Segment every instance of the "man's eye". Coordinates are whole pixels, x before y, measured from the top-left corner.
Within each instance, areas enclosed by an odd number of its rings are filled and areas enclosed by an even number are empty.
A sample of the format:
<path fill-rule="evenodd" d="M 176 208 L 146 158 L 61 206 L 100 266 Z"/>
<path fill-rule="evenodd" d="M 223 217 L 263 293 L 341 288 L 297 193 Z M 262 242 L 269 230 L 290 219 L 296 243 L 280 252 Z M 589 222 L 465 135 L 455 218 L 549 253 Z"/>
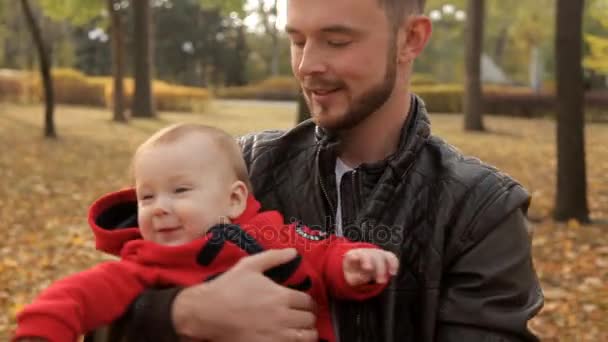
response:
<path fill-rule="evenodd" d="M 291 44 L 296 47 L 301 48 L 305 46 L 305 41 L 294 41 L 292 40 Z"/>
<path fill-rule="evenodd" d="M 345 47 L 347 46 L 352 42 L 348 41 L 328 41 L 328 45 L 329 45 L 333 47 Z"/>

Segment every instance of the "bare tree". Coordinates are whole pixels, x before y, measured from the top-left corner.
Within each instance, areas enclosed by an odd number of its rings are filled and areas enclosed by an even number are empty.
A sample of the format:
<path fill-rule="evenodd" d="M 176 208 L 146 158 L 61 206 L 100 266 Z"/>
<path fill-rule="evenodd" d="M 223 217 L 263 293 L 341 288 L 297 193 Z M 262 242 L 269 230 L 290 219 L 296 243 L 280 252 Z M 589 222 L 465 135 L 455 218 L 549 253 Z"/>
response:
<path fill-rule="evenodd" d="M 557 9 L 555 53 L 557 65 L 557 133 L 557 192 L 554 219 L 561 221 L 575 218 L 581 222 L 589 222 L 589 215 L 587 200 L 586 168 L 585 161 L 584 116 L 584 86 L 583 81 L 582 58 L 583 37 L 582 32 L 584 5 L 584 0 L 557 0 Z"/>
<path fill-rule="evenodd" d="M 119 3 L 115 0 L 107 0 L 107 8 L 110 18 L 110 25 L 112 60 L 113 86 L 113 121 L 127 123 L 128 121 L 128 117 L 125 112 L 124 81 L 123 83 L 125 66 L 125 53 L 123 37 L 124 32 L 122 15 L 119 10 Z"/>
<path fill-rule="evenodd" d="M 43 84 L 45 100 L 45 115 L 44 136 L 48 138 L 55 138 L 57 137 L 54 120 L 54 99 L 53 84 L 51 72 L 50 55 L 50 47 L 47 47 L 42 36 L 41 31 L 28 0 L 21 0 L 21 6 L 34 42 L 39 56 L 40 68 Z"/>
<path fill-rule="evenodd" d="M 484 131 L 483 118 L 483 97 L 481 79 L 481 57 L 483 49 L 483 41 L 485 9 L 485 0 L 468 0 L 467 19 L 465 33 L 465 56 L 466 64 L 464 105 L 465 125 L 465 130 L 474 131 Z"/>
<path fill-rule="evenodd" d="M 271 53 L 269 66 L 270 68 L 269 72 L 271 76 L 278 76 L 280 73 L 280 50 L 279 31 L 276 25 L 276 21 L 278 17 L 278 0 L 272 0 L 270 3 L 270 10 L 266 11 L 266 4 L 269 1 L 259 0 L 258 14 L 259 14 L 265 33 L 271 37 Z"/>
<path fill-rule="evenodd" d="M 132 2 L 134 14 L 134 69 L 135 89 L 132 104 L 132 115 L 135 117 L 144 117 L 151 118 L 156 116 L 152 88 L 153 65 L 154 61 L 153 54 L 154 54 L 152 32 L 153 27 L 152 20 L 152 8 L 149 0 L 138 0 Z"/>

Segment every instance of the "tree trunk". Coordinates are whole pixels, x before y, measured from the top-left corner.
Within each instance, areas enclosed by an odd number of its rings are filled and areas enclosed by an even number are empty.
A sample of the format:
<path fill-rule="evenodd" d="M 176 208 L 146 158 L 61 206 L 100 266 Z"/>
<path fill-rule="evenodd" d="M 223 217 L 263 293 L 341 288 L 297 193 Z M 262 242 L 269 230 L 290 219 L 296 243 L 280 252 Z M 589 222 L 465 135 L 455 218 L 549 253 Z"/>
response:
<path fill-rule="evenodd" d="M 154 108 L 154 102 L 152 90 L 153 59 L 152 34 L 152 11 L 149 0 L 138 0 L 132 2 L 134 14 L 134 71 L 135 87 L 132 105 L 132 116 L 137 117 L 152 118 L 156 116 Z"/>
<path fill-rule="evenodd" d="M 279 34 L 277 26 L 278 10 L 278 1 L 274 0 L 273 7 L 271 12 L 275 19 L 270 31 L 272 42 L 272 46 L 271 69 L 271 76 L 275 77 L 279 76 L 280 72 L 280 53 Z"/>
<path fill-rule="evenodd" d="M 303 94 L 299 93 L 298 97 L 297 112 L 297 123 L 301 123 L 311 117 L 310 116 L 308 105 Z"/>
<path fill-rule="evenodd" d="M 50 48 L 46 49 L 40 30 L 33 13 L 28 0 L 21 0 L 21 4 L 28 26 L 33 38 L 39 56 L 40 64 L 40 71 L 42 76 L 45 99 L 45 117 L 44 136 L 48 138 L 57 138 L 54 121 L 54 96 L 50 62 Z"/>
<path fill-rule="evenodd" d="M 557 66 L 557 184 L 557 192 L 554 218 L 559 221 L 574 219 L 584 222 L 589 222 L 589 213 L 587 203 L 587 195 L 584 132 L 584 92 L 582 62 L 582 31 L 584 0 L 557 0 L 557 19 L 555 51 Z"/>
<path fill-rule="evenodd" d="M 123 82 L 125 66 L 123 34 L 124 33 L 122 16 L 120 12 L 115 9 L 116 0 L 107 0 L 108 12 L 110 16 L 111 28 L 111 40 L 113 87 L 113 99 L 112 103 L 113 107 L 113 121 L 124 123 L 128 122 L 128 117 L 125 112 L 124 87 L 124 82 Z"/>
<path fill-rule="evenodd" d="M 544 64 L 542 59 L 541 50 L 538 46 L 532 46 L 531 51 L 529 71 L 530 86 L 537 95 L 542 91 L 543 84 Z"/>
<path fill-rule="evenodd" d="M 465 125 L 465 130 L 470 131 L 483 131 L 484 127 L 482 118 L 483 112 L 483 99 L 481 79 L 481 57 L 483 49 L 483 39 L 485 8 L 485 0 L 468 0 L 467 19 L 465 34 L 465 56 L 466 64 L 464 105 Z"/>
<path fill-rule="evenodd" d="M 271 40 L 271 49 L 269 58 L 266 62 L 267 72 L 269 76 L 278 76 L 280 72 L 279 68 L 280 62 L 280 48 L 278 30 L 276 26 L 276 22 L 278 14 L 278 0 L 273 0 L 270 11 L 266 11 L 265 7 L 266 1 L 264 0 L 259 0 L 258 14 L 263 25 L 265 34 L 270 36 Z M 272 15 L 274 18 L 274 23 L 269 19 Z"/>
<path fill-rule="evenodd" d="M 501 29 L 495 45 L 494 58 L 496 64 L 502 67 L 503 65 L 504 54 L 506 50 L 509 36 L 508 35 L 510 27 L 506 26 Z"/>

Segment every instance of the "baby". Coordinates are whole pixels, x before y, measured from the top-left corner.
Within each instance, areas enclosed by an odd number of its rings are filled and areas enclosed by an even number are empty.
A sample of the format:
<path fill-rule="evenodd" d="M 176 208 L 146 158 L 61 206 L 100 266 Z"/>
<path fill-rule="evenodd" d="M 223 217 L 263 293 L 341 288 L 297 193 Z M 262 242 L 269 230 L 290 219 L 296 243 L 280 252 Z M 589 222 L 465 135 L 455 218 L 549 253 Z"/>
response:
<path fill-rule="evenodd" d="M 321 340 L 335 341 L 330 318 L 328 294 L 341 299 L 362 300 L 378 295 L 398 269 L 398 260 L 395 255 L 370 244 L 353 242 L 297 224 L 285 224 L 282 216 L 276 211 L 260 212 L 261 205 L 253 197 L 245 163 L 239 147 L 231 136 L 216 128 L 192 124 L 179 124 L 161 130 L 139 146 L 133 158 L 135 188 L 112 193 L 97 200 L 89 210 L 89 222 L 95 234 L 97 249 L 120 256 L 121 260 L 102 263 L 90 269 L 58 281 L 47 289 L 18 315 L 18 327 L 13 341 L 37 340 L 56 342 L 76 341 L 80 335 L 115 320 L 125 313 L 131 303 L 146 288 L 194 285 L 212 279 L 231 268 L 240 258 L 269 249 L 295 248 L 299 255 L 290 262 L 269 270 L 265 274 L 276 282 L 308 293 L 315 299 L 318 308 L 316 326 Z M 125 212 L 135 212 L 136 205 L 137 222 L 124 221 Z"/>

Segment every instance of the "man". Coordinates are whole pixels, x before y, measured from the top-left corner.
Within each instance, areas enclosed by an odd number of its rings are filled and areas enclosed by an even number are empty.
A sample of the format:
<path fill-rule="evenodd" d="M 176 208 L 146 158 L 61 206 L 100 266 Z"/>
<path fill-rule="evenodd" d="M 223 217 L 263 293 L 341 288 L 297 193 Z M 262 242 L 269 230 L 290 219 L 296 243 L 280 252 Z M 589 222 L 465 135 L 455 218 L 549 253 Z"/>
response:
<path fill-rule="evenodd" d="M 525 216 L 530 197 L 521 186 L 509 177 L 475 159 L 466 157 L 430 133 L 430 123 L 422 100 L 410 93 L 409 82 L 414 61 L 424 48 L 431 34 L 431 20 L 421 15 L 424 1 L 412 0 L 288 0 L 287 31 L 291 41 L 292 69 L 301 84 L 313 118 L 288 132 L 266 132 L 243 137 L 241 143 L 256 195 L 267 209 L 278 209 L 288 218 L 300 220 L 308 226 L 345 235 L 350 239 L 373 242 L 397 254 L 402 262 L 399 272 L 382 296 L 363 303 L 333 302 L 336 330 L 341 341 L 530 341 L 537 339 L 526 329 L 527 321 L 540 310 L 544 300 L 533 267 Z M 315 341 L 314 304 L 305 294 L 278 286 L 263 276 L 262 272 L 293 257 L 288 251 L 272 251 L 247 258 L 230 271 L 208 283 L 188 288 L 151 291 L 141 296 L 133 306 L 128 326 L 138 335 L 158 341 L 175 339 L 177 335 L 216 341 Z"/>

